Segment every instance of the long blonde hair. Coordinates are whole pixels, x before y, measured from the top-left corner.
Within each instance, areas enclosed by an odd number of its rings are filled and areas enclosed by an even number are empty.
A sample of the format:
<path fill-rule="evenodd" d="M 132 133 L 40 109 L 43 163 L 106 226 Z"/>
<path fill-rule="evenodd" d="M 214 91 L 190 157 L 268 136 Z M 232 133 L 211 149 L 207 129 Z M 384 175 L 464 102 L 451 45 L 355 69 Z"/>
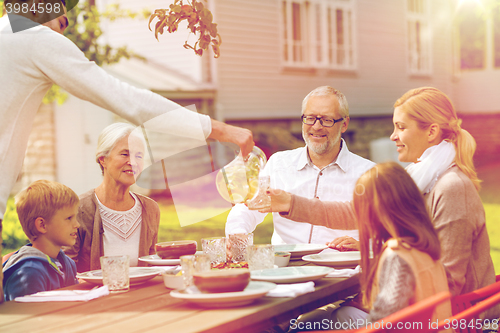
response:
<path fill-rule="evenodd" d="M 476 144 L 475 140 L 469 132 L 461 128 L 461 119 L 458 119 L 457 114 L 450 99 L 441 91 L 432 87 L 422 87 L 410 90 L 397 100 L 393 107 L 398 107 L 410 117 L 416 121 L 421 129 L 427 129 L 431 124 L 435 123 L 439 125 L 442 134 L 442 138 L 454 144 L 456 152 L 455 163 L 462 172 L 469 177 L 479 192 L 481 181 L 478 179 L 473 162 L 473 156 L 476 149 Z"/>
<path fill-rule="evenodd" d="M 388 162 L 377 165 L 363 174 L 357 181 L 352 203 L 359 225 L 361 260 L 362 273 L 361 278 L 361 284 L 363 292 L 363 302 L 370 309 L 374 300 L 371 295 L 374 279 L 385 242 L 391 238 L 397 239 L 406 243 L 418 250 L 427 253 L 436 261 L 440 256 L 440 243 L 425 204 L 423 196 L 409 174 L 398 164 L 394 162 Z M 373 260 L 369 260 L 370 250 L 370 242 L 373 253 Z"/>

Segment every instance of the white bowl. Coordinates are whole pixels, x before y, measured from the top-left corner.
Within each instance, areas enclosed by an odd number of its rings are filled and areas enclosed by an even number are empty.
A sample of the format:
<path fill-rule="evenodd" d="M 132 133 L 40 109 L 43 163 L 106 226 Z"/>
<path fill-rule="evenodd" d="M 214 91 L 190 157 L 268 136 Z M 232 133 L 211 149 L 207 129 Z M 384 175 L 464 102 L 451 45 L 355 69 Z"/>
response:
<path fill-rule="evenodd" d="M 178 275 L 174 274 L 171 272 L 163 272 L 162 275 L 164 282 L 164 283 L 167 288 L 174 289 L 184 289 L 184 280 L 182 275 Z"/>
<path fill-rule="evenodd" d="M 289 262 L 291 257 L 291 253 L 289 252 L 279 251 L 281 252 L 275 252 L 274 262 L 276 266 L 281 267 L 285 267 L 287 266 Z"/>

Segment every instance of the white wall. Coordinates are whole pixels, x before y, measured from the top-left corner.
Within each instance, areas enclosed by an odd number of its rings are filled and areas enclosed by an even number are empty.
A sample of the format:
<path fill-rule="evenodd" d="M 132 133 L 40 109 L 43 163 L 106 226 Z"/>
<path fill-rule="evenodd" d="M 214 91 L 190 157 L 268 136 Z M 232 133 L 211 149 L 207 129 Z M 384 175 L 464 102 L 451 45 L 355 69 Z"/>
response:
<path fill-rule="evenodd" d="M 153 32 L 148 29 L 148 20 L 144 19 L 123 19 L 112 22 L 103 22 L 102 29 L 104 32 L 103 40 L 113 46 L 117 47 L 125 45 L 138 54 L 145 57 L 149 60 L 167 67 L 187 76 L 197 82 L 201 82 L 201 57 L 195 55 L 194 51 L 186 49 L 182 46 L 189 35 L 188 30 L 181 26 L 177 32 L 171 34 L 166 31 L 163 35 L 159 35 L 159 42 L 155 39 L 154 30 L 155 20 L 151 25 Z M 155 9 L 166 8 L 174 1 L 170 0 L 99 0 L 95 3 L 102 11 L 108 4 L 119 3 L 122 9 L 129 9 L 135 12 L 141 11 L 145 8 L 150 9 L 151 14 Z"/>
<path fill-rule="evenodd" d="M 99 185 L 102 180 L 101 172 L 99 167 L 95 160 L 95 152 L 97 145 L 97 140 L 100 133 L 105 127 L 113 122 L 115 116 L 110 112 L 94 105 L 90 103 L 71 96 L 63 105 L 55 107 L 56 151 L 56 167 L 57 181 L 63 183 L 71 188 L 79 195 Z"/>
<path fill-rule="evenodd" d="M 491 113 L 496 112 L 500 112 L 500 69 L 492 70 L 462 71 L 459 79 L 455 87 L 454 101 L 457 111 L 466 113 L 477 112 Z"/>
<path fill-rule="evenodd" d="M 300 103 L 308 92 L 320 85 L 330 85 L 342 91 L 346 96 L 349 103 L 351 115 L 366 115 L 391 114 L 393 110 L 392 105 L 407 90 L 421 86 L 436 86 L 448 94 L 452 94 L 451 39 L 451 28 L 447 19 L 452 12 L 448 2 L 432 1 L 431 21 L 433 26 L 433 73 L 429 76 L 411 76 L 408 72 L 406 63 L 407 51 L 406 22 L 404 0 L 355 0 L 356 32 L 355 41 L 358 53 L 357 70 L 348 72 L 319 70 L 311 72 L 286 71 L 281 69 L 280 32 L 280 0 L 216 0 L 216 16 L 223 42 L 221 46 L 221 57 L 217 59 L 218 75 L 218 111 L 223 113 L 226 119 L 287 118 L 300 115 Z"/>

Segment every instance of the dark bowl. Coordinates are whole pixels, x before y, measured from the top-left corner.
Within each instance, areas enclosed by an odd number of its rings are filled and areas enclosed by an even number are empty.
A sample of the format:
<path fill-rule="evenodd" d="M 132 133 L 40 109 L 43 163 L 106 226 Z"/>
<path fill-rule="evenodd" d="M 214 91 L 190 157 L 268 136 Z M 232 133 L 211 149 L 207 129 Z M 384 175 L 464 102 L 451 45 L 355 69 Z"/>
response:
<path fill-rule="evenodd" d="M 155 244 L 155 250 L 158 256 L 163 259 L 177 259 L 183 255 L 191 255 L 196 253 L 197 246 L 197 242 L 193 240 L 186 240 L 182 241 L 176 241 L 164 242 Z"/>
<path fill-rule="evenodd" d="M 212 293 L 231 292 L 236 292 L 243 291 L 250 282 L 250 271 L 247 269 L 225 269 L 223 270 L 212 270 L 207 272 L 195 273 L 193 275 L 193 281 L 195 285 L 200 291 Z"/>

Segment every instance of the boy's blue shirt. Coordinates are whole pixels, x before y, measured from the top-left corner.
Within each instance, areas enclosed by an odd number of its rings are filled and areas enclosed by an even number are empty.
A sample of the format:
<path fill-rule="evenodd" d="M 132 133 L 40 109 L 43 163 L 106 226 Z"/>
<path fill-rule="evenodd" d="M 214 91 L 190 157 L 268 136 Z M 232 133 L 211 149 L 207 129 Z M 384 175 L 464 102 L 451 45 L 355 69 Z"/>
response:
<path fill-rule="evenodd" d="M 76 265 L 73 260 L 60 251 L 56 259 L 62 264 L 62 268 L 58 268 L 55 262 L 47 255 L 28 244 L 22 247 L 7 260 L 3 266 L 3 288 L 6 301 L 14 300 L 15 297 L 27 295 L 42 291 L 52 290 L 73 285 L 78 283 L 76 276 Z"/>

